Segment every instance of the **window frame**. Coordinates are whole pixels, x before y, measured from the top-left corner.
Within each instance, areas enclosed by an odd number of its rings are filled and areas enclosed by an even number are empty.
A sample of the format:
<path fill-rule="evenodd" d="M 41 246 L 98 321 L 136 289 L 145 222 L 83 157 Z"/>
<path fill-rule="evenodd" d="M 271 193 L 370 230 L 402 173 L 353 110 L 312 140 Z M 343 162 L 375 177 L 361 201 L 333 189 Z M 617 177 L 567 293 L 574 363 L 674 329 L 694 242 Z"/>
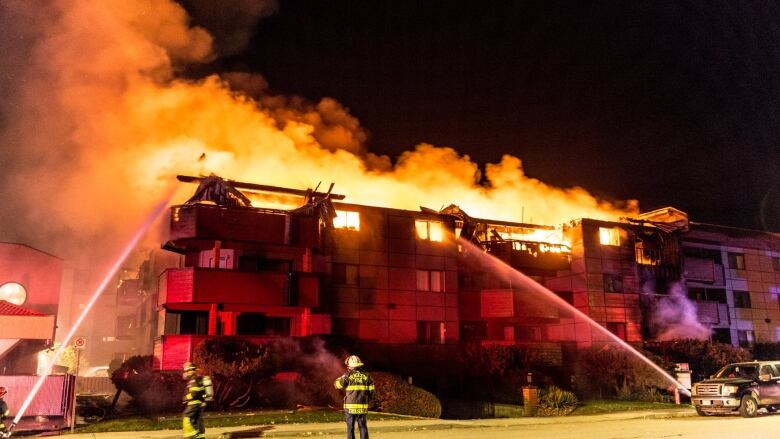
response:
<path fill-rule="evenodd" d="M 749 291 L 737 290 L 733 291 L 734 304 L 734 308 L 745 309 L 752 309 L 752 303 Z M 748 306 L 742 306 L 746 304 Z"/>
<path fill-rule="evenodd" d="M 333 227 L 338 230 L 353 231 L 360 231 L 360 227 L 361 223 L 360 218 L 360 212 L 356 211 L 342 210 L 336 210 L 336 217 L 333 218 Z M 344 215 L 343 222 L 338 219 L 343 212 Z M 353 222 L 350 218 L 352 218 Z"/>
<path fill-rule="evenodd" d="M 418 240 L 433 242 L 444 242 L 444 230 L 445 232 L 444 223 L 441 221 L 433 220 L 415 219 L 414 228 L 415 226 L 415 234 Z M 431 224 L 438 224 L 438 239 L 433 239 L 432 229 Z M 424 230 L 425 236 L 421 236 L 422 227 L 423 223 L 425 225 Z"/>
<path fill-rule="evenodd" d="M 620 230 L 622 230 L 618 227 L 604 227 L 600 226 L 598 233 L 599 239 L 599 243 L 603 246 L 619 247 L 621 245 Z"/>

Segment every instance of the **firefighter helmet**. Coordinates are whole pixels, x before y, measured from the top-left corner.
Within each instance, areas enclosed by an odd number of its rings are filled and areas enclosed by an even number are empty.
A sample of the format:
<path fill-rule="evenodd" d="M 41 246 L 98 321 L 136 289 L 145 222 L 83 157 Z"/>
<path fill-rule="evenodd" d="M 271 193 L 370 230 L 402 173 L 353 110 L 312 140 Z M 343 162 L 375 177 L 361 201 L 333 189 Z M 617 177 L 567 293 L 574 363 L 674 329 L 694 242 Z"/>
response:
<path fill-rule="evenodd" d="M 363 364 L 359 357 L 355 355 L 350 355 L 345 361 L 346 366 L 349 368 L 355 368 L 363 366 Z"/>
<path fill-rule="evenodd" d="M 7 394 L 7 388 L 5 387 L 0 387 L 0 398 L 1 398 Z"/>

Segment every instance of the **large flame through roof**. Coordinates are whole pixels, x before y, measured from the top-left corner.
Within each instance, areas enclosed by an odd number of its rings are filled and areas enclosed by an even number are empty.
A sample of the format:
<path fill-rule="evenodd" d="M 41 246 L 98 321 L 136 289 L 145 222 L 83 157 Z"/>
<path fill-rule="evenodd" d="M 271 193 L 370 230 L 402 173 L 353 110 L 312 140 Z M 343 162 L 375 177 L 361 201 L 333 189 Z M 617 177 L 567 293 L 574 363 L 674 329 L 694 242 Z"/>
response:
<path fill-rule="evenodd" d="M 184 9 L 174 1 L 51 1 L 33 5 L 25 0 L 7 0 L 2 3 L 4 32 L 19 39 L 2 43 L 8 62 L 0 68 L 8 79 L 2 89 L 9 98 L 2 108 L 6 127 L 0 139 L 7 207 L 2 226 L 31 241 L 67 237 L 65 248 L 73 248 L 73 237 L 85 241 L 99 234 L 110 235 L 137 219 L 127 213 L 145 211 L 169 177 L 176 174 L 203 175 L 213 173 L 235 180 L 299 188 L 313 187 L 318 181 L 335 182 L 337 192 L 347 195 L 348 202 L 417 210 L 421 205 L 437 209 L 454 202 L 475 217 L 554 224 L 580 217 L 611 219 L 637 212 L 634 201 L 610 205 L 580 188 L 556 188 L 525 175 L 520 158 L 507 155 L 498 163 L 485 165 L 484 174 L 476 163 L 451 148 L 421 144 L 402 154 L 395 163 L 366 151 L 366 132 L 342 104 L 327 98 L 317 103 L 269 94 L 262 78 L 246 74 L 213 75 L 197 80 L 183 79 L 176 73 L 189 66 L 215 59 L 212 37 L 202 28 L 192 26 Z M 24 236 L 32 228 L 36 234 Z"/>

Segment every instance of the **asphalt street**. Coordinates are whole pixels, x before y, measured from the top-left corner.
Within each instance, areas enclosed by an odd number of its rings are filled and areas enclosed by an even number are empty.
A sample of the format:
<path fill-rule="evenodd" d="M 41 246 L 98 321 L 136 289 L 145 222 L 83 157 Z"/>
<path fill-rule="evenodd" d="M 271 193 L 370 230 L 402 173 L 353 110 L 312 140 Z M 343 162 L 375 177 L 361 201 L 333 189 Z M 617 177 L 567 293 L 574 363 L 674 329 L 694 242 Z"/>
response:
<path fill-rule="evenodd" d="M 507 439 L 511 438 L 536 439 L 638 439 L 661 438 L 708 439 L 761 439 L 780 438 L 780 415 L 744 419 L 736 416 L 700 418 L 690 411 L 656 412 L 625 413 L 593 416 L 577 416 L 561 418 L 527 418 L 453 421 L 449 420 L 417 419 L 369 422 L 371 439 Z M 260 438 L 303 437 L 313 437 L 325 439 L 345 438 L 344 425 L 336 423 L 267 426 Z M 86 434 L 69 436 L 73 439 L 106 439 L 110 438 L 157 439 L 171 439 L 181 437 L 177 431 L 159 431 L 155 432 L 141 432 Z M 231 432 L 247 430 L 250 426 L 208 430 L 208 439 L 229 438 Z"/>

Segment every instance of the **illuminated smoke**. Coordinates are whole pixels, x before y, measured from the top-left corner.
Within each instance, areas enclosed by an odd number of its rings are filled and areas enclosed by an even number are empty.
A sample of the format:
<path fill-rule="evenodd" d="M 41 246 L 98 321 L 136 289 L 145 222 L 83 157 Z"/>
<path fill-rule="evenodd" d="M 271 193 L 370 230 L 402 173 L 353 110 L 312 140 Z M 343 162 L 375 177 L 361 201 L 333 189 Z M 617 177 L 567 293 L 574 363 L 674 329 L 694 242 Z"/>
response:
<path fill-rule="evenodd" d="M 670 285 L 668 296 L 659 296 L 653 304 L 650 317 L 650 326 L 656 333 L 655 338 L 659 340 L 692 339 L 700 339 L 705 340 L 709 339 L 711 330 L 699 322 L 696 304 L 688 299 L 685 287 L 680 282 Z"/>
<path fill-rule="evenodd" d="M 3 97 L 0 109 L 0 191 L 4 204 L 0 217 L 4 240 L 20 240 L 67 258 L 104 256 L 119 245 L 116 236 L 125 236 L 161 190 L 165 178 L 175 174 L 217 174 L 231 179 L 299 188 L 314 187 L 319 181 L 336 183 L 336 191 L 347 195 L 349 202 L 418 210 L 419 205 L 436 208 L 456 203 L 472 216 L 509 220 L 533 217 L 534 222 L 556 224 L 580 217 L 611 219 L 637 212 L 636 202 L 612 204 L 597 199 L 581 188 L 558 189 L 525 175 L 520 159 L 508 155 L 483 170 L 466 156 L 450 148 L 421 144 L 402 154 L 397 161 L 365 151 L 366 132 L 344 106 L 329 98 L 314 103 L 295 97 L 269 95 L 263 78 L 245 74 L 212 75 L 198 80 L 181 79 L 176 73 L 186 67 L 215 60 L 214 39 L 205 29 L 193 26 L 183 7 L 169 0 L 40 1 L 4 0 L 0 5 L 4 61 L 0 69 Z M 275 2 L 261 2 L 250 19 L 237 25 L 241 28 L 273 11 Z M 191 1 L 192 10 L 214 9 L 213 2 Z M 234 48 L 246 43 L 246 33 L 227 39 Z M 236 10 L 253 2 L 231 1 Z M 224 22 L 213 26 L 224 30 Z"/>

